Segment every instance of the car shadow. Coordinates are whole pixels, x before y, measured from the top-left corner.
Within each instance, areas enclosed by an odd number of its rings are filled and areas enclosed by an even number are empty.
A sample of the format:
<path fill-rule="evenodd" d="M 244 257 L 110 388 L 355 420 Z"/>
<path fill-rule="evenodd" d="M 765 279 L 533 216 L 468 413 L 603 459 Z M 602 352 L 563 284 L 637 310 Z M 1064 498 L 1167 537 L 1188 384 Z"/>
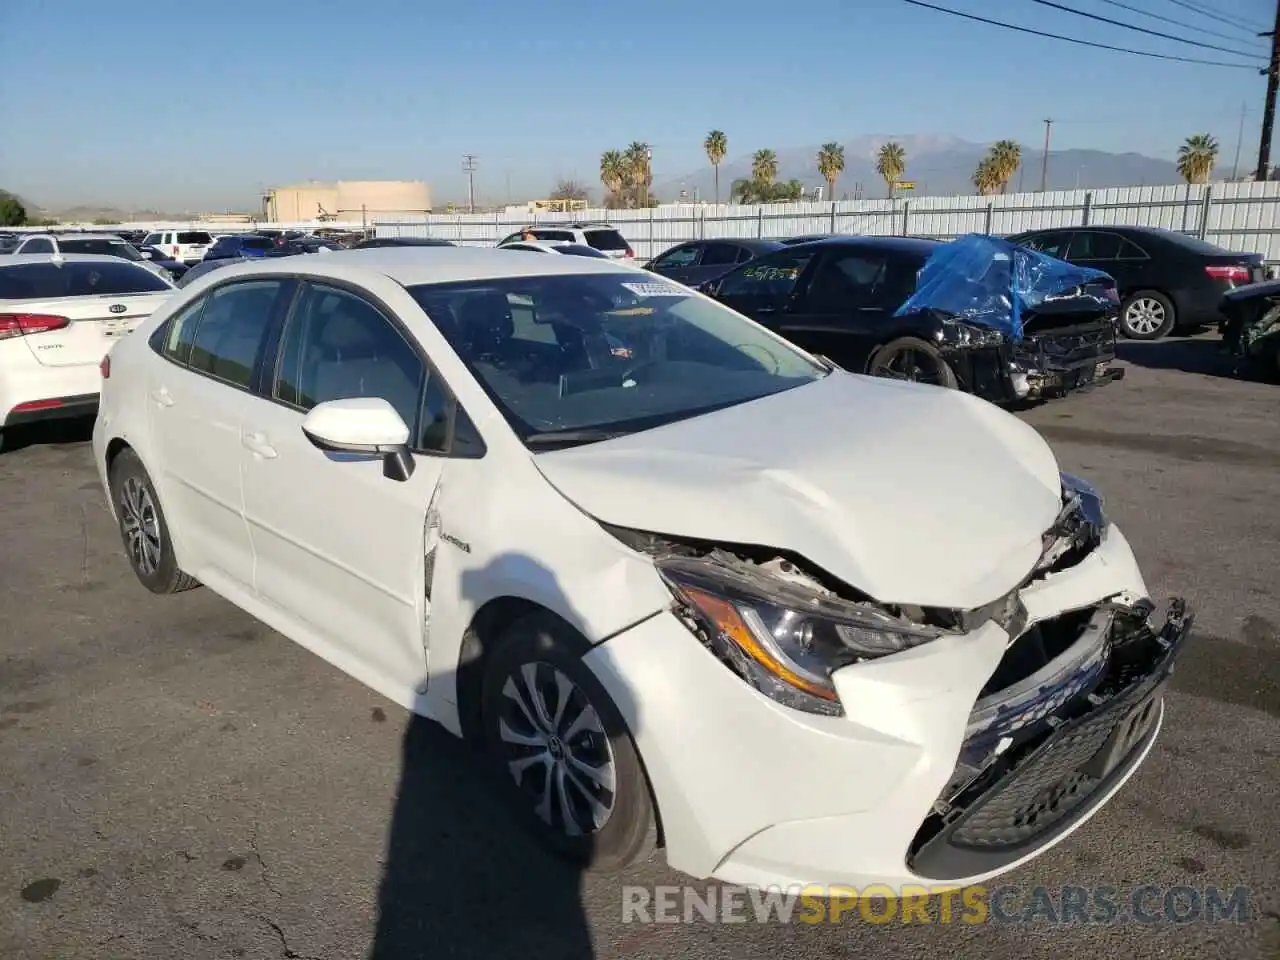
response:
<path fill-rule="evenodd" d="M 95 420 L 93 416 L 47 421 L 3 428 L 0 432 L 0 454 L 7 454 L 32 446 L 42 445 L 59 446 L 82 444 L 91 441 Z"/>
<path fill-rule="evenodd" d="M 1123 341 L 1117 344 L 1117 355 L 1121 361 L 1139 367 L 1160 370 L 1173 370 L 1229 379 L 1240 379 L 1236 360 L 1226 351 L 1220 338 L 1171 338 L 1153 341 Z"/>
<path fill-rule="evenodd" d="M 441 956 L 489 958 L 512 956 L 566 960 L 591 960 L 595 954 L 582 900 L 582 868 L 549 853 L 513 813 L 513 785 L 506 772 L 471 742 L 456 737 L 432 721 L 413 714 L 403 736 L 401 774 L 386 847 L 371 960 L 403 960 Z M 488 567 L 461 573 L 462 597 L 477 596 L 478 585 L 514 576 L 537 597 L 559 592 L 564 609 L 571 609 L 554 573 L 525 555 L 508 554 L 495 558 Z M 483 662 L 466 656 L 456 675 L 432 673 L 429 684 L 443 684 L 446 691 L 469 686 L 484 669 Z"/>

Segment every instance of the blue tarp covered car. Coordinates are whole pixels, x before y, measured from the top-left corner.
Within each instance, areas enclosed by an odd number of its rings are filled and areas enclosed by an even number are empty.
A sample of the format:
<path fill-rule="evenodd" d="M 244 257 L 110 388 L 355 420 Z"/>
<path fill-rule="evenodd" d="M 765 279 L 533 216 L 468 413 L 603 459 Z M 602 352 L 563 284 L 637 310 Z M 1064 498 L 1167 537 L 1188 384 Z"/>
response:
<path fill-rule="evenodd" d="M 1115 355 L 1115 318 L 1119 303 L 1114 280 L 1105 272 L 1075 265 L 999 238 L 974 234 L 936 248 L 920 270 L 914 291 L 893 314 L 905 329 L 920 329 L 926 319 L 943 332 L 941 354 L 954 369 L 959 385 L 991 399 L 1002 400 L 1059 395 L 1074 389 L 1122 377 L 1123 370 L 1110 367 Z"/>

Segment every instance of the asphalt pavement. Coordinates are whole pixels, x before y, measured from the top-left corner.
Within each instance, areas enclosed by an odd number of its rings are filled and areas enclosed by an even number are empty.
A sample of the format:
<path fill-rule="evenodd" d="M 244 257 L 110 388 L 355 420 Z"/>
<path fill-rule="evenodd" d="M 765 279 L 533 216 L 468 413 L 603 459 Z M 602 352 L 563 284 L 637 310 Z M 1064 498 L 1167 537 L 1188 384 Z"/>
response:
<path fill-rule="evenodd" d="M 1005 899 L 984 923 L 873 923 L 853 912 L 838 923 L 661 923 L 623 922 L 623 887 L 688 884 L 657 857 L 620 878 L 585 877 L 550 861 L 503 817 L 473 759 L 450 736 L 402 711 L 205 590 L 164 598 L 148 595 L 131 576 L 97 483 L 85 424 L 11 435 L 0 462 L 0 957 L 39 960 L 412 957 L 697 958 L 859 957 L 1106 958 L 1280 958 L 1280 509 L 1280 386 L 1230 380 L 1210 338 L 1126 347 L 1127 380 L 1022 413 L 1053 445 L 1064 466 L 1096 481 L 1139 556 L 1154 597 L 1185 594 L 1198 611 L 1197 631 L 1175 675 L 1161 738 L 1145 766 L 1105 810 L 1063 844 L 1004 879 Z M 1086 922 L 1062 908 L 1062 888 L 1109 889 L 1122 907 L 1147 884 L 1145 923 L 1123 910 L 1112 922 Z M 1246 912 L 1211 922 L 1205 915 L 1211 887 L 1228 893 L 1247 887 Z"/>

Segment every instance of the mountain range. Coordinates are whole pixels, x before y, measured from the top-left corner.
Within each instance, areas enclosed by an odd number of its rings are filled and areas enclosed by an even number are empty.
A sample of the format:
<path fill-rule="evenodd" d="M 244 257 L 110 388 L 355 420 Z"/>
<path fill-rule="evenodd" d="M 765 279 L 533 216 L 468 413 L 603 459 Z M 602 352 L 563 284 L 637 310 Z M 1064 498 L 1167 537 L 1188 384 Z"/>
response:
<path fill-rule="evenodd" d="M 904 147 L 907 159 L 904 180 L 913 182 L 915 195 L 974 194 L 972 175 L 990 146 L 957 138 L 922 135 L 867 135 L 844 141 L 845 168 L 836 185 L 837 198 L 886 197 L 888 187 L 876 171 L 876 154 L 886 142 L 895 141 Z M 1050 150 L 1047 181 L 1048 190 L 1179 183 L 1182 179 L 1172 162 L 1134 153 L 1115 153 L 1086 149 Z M 816 169 L 817 145 L 776 150 L 779 182 L 797 179 L 808 188 L 827 185 Z M 655 185 L 655 191 L 663 200 L 675 201 L 683 190 L 689 198 L 696 194 L 702 200 L 714 200 L 714 173 L 709 166 Z M 1022 146 L 1022 167 L 1009 182 L 1008 192 L 1039 190 L 1044 150 Z M 734 180 L 751 177 L 751 154 L 728 158 L 720 165 L 720 199 L 724 201 Z"/>

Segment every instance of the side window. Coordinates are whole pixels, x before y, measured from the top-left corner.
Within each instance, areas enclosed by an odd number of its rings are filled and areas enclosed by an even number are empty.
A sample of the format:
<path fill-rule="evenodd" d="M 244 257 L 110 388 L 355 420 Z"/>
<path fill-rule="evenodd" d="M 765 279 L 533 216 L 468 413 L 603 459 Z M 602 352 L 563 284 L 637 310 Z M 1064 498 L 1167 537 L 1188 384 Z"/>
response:
<path fill-rule="evenodd" d="M 256 359 L 271 317 L 272 311 L 281 288 L 281 281 L 266 280 L 235 283 L 217 289 L 208 298 L 196 329 L 190 352 L 188 364 L 190 369 L 243 388 L 249 388 Z"/>
<path fill-rule="evenodd" d="M 751 297 L 771 299 L 780 299 L 790 295 L 813 256 L 812 252 L 802 252 L 770 257 L 747 265 L 732 272 L 723 280 L 717 291 L 717 296 L 732 297 Z"/>
<path fill-rule="evenodd" d="M 820 265 L 809 287 L 804 309 L 816 312 L 842 312 L 873 305 L 878 291 L 885 279 L 887 262 L 882 255 L 859 252 L 830 253 Z"/>
<path fill-rule="evenodd" d="M 1055 231 L 1036 236 L 1025 241 L 1024 245 L 1052 257 L 1059 258 L 1064 258 L 1071 235 L 1070 231 Z"/>
<path fill-rule="evenodd" d="M 1123 260 L 1142 260 L 1149 259 L 1149 255 L 1136 244 L 1125 238 L 1120 238 L 1121 243 L 1117 258 Z"/>
<path fill-rule="evenodd" d="M 709 243 L 704 248 L 700 266 L 726 266 L 734 264 L 737 260 L 738 249 L 731 244 L 717 243 Z"/>
<path fill-rule="evenodd" d="M 572 242 L 576 239 L 574 235 L 571 231 L 538 229 L 532 231 L 534 238 L 541 241 L 558 242 Z"/>
<path fill-rule="evenodd" d="M 153 246 L 162 242 L 161 235 L 160 233 L 148 233 L 142 242 L 142 246 Z"/>
<path fill-rule="evenodd" d="M 163 327 L 164 339 L 159 345 L 159 353 L 184 367 L 189 361 L 200 314 L 209 298 L 201 297 L 196 300 L 170 319 Z"/>
<path fill-rule="evenodd" d="M 749 248 L 745 247 L 740 247 L 738 250 L 736 260 L 737 263 L 744 263 L 750 260 L 755 256 L 755 252 Z"/>
<path fill-rule="evenodd" d="M 662 268 L 672 269 L 693 267 L 698 261 L 699 247 L 695 245 L 685 245 L 673 249 L 665 253 L 655 261 L 655 266 Z"/>
<path fill-rule="evenodd" d="M 1121 238 L 1115 234 L 1088 230 L 1076 231 L 1073 236 L 1066 256 L 1072 260 L 1112 260 L 1117 258 L 1120 248 Z"/>
<path fill-rule="evenodd" d="M 345 290 L 318 285 L 308 286 L 284 329 L 273 397 L 305 411 L 322 402 L 355 397 L 382 397 L 395 408 L 409 428 L 414 449 L 442 449 L 447 433 L 447 397 L 442 384 L 434 383 L 426 390 L 427 370 L 417 351 L 374 305 Z"/>
<path fill-rule="evenodd" d="M 52 242 L 46 239 L 41 238 L 37 238 L 28 241 L 22 245 L 19 252 L 23 254 L 35 254 L 54 253 L 54 248 Z"/>

